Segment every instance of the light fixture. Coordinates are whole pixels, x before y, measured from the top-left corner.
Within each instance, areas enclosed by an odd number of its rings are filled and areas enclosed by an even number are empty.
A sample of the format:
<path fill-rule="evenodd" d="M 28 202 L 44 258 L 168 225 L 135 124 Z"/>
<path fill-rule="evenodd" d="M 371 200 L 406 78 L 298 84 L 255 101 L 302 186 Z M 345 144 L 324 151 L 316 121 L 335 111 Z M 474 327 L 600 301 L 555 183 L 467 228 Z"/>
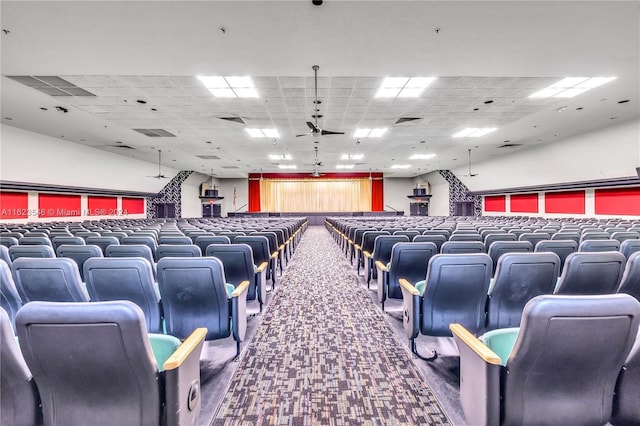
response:
<path fill-rule="evenodd" d="M 408 158 L 411 160 L 427 160 L 432 158 L 436 156 L 436 154 L 431 153 L 429 154 L 414 154 Z"/>
<path fill-rule="evenodd" d="M 338 164 L 337 166 L 336 164 L 336 169 L 351 169 L 356 165 L 352 164 Z"/>
<path fill-rule="evenodd" d="M 389 129 L 385 128 L 367 129 L 362 129 L 358 128 L 355 132 L 354 137 L 358 138 L 371 137 L 380 137 Z"/>
<path fill-rule="evenodd" d="M 587 91 L 616 79 L 618 77 L 595 77 L 591 78 L 585 77 L 567 77 L 541 90 L 530 95 L 529 98 L 546 98 L 550 97 L 569 98 L 576 96 Z"/>
<path fill-rule="evenodd" d="M 359 160 L 363 158 L 365 156 L 362 154 L 342 154 L 341 159 L 342 160 Z"/>
<path fill-rule="evenodd" d="M 411 97 L 417 97 L 421 95 L 427 87 L 429 87 L 436 79 L 436 77 L 386 77 L 375 96 L 378 98 Z"/>
<path fill-rule="evenodd" d="M 411 167 L 411 165 L 407 164 L 396 164 L 389 167 L 392 169 L 406 169 Z"/>
<path fill-rule="evenodd" d="M 295 165 L 290 165 L 280 164 L 278 167 L 281 169 L 297 169 L 297 166 Z"/>
<path fill-rule="evenodd" d="M 241 76 L 228 76 L 224 77 L 220 76 L 196 76 L 203 84 L 214 96 L 219 97 L 233 98 L 237 97 L 242 98 L 258 98 L 259 96 L 251 77 Z"/>
<path fill-rule="evenodd" d="M 247 134 L 248 132 L 251 137 L 258 138 L 263 138 L 267 137 L 272 138 L 276 138 L 280 137 L 279 133 L 277 129 L 258 129 L 246 128 Z"/>
<path fill-rule="evenodd" d="M 272 160 L 284 160 L 289 161 L 287 160 L 292 160 L 292 158 L 290 154 L 269 154 L 269 159 Z"/>
<path fill-rule="evenodd" d="M 496 128 L 466 128 L 461 131 L 455 134 L 451 136 L 454 138 L 469 137 L 480 137 L 485 135 L 498 129 Z"/>

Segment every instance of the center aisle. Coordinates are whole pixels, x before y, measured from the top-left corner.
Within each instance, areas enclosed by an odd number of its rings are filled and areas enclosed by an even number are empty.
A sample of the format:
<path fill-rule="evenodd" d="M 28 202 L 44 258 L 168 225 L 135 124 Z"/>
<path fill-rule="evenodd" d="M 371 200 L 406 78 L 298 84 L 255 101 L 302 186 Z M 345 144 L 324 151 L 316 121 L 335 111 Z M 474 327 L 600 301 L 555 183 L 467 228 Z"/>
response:
<path fill-rule="evenodd" d="M 313 424 L 334 425 L 377 424 L 450 424 L 435 397 L 414 366 L 409 354 L 398 342 L 379 311 L 374 306 L 365 288 L 360 285 L 354 271 L 324 227 L 309 227 L 302 239 L 266 310 L 253 340 L 242 358 L 212 425 Z"/>

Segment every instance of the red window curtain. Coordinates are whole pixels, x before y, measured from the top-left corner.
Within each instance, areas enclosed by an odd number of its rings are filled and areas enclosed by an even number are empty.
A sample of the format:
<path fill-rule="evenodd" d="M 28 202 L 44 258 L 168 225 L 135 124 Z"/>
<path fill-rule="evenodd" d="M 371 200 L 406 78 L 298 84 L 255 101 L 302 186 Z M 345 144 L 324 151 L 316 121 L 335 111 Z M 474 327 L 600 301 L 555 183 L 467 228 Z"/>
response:
<path fill-rule="evenodd" d="M 372 192 L 371 197 L 372 204 L 371 209 L 373 211 L 383 211 L 384 207 L 384 202 L 383 179 L 380 173 L 380 176 L 372 178 L 371 187 Z"/>
<path fill-rule="evenodd" d="M 257 176 L 253 176 L 250 174 L 248 182 L 248 195 L 249 201 L 248 212 L 261 212 L 260 183 L 260 178 Z"/>

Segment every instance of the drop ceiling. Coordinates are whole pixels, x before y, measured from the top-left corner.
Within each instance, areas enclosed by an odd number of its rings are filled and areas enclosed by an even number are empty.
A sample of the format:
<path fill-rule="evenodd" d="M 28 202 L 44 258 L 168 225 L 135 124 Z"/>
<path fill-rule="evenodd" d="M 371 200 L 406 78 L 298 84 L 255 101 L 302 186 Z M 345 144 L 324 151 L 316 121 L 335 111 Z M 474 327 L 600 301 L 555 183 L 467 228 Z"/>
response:
<path fill-rule="evenodd" d="M 230 178 L 245 177 L 249 172 L 277 172 L 280 162 L 269 159 L 269 154 L 289 154 L 300 172 L 312 172 L 316 146 L 323 171 L 335 171 L 342 154 L 365 154 L 350 171 L 382 171 L 388 176 L 407 177 L 435 170 L 465 167 L 469 147 L 476 161 L 524 150 L 639 117 L 640 2 L 538 2 L 326 1 L 319 8 L 308 1 L 145 1 L 109 2 L 3 1 L 1 5 L 1 45 L 2 123 L 154 163 L 161 148 L 164 166 Z M 195 76 L 200 75 L 251 75 L 260 97 L 241 99 L 215 98 Z M 616 80 L 573 98 L 533 99 L 529 95 L 567 76 L 617 76 Z M 434 76 L 438 79 L 417 98 L 375 98 L 384 76 Z M 8 76 L 59 77 L 94 96 L 52 96 Z M 309 131 L 306 122 L 315 120 L 313 65 L 318 65 L 319 127 L 346 134 L 296 137 Z M 482 137 L 455 139 L 450 136 L 467 127 L 498 127 L 497 131 Z M 250 138 L 245 128 L 278 128 L 280 138 Z M 356 128 L 389 128 L 382 138 L 353 138 Z M 415 153 L 437 155 L 430 160 L 408 160 Z M 390 169 L 395 164 L 411 164 L 409 169 Z"/>

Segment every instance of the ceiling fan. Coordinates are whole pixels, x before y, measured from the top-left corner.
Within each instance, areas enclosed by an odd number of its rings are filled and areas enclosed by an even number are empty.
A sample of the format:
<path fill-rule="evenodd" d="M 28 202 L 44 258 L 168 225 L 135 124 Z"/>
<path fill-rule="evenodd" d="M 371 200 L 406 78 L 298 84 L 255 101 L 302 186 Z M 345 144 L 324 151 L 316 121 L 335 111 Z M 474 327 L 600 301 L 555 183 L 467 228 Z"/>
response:
<path fill-rule="evenodd" d="M 308 133 L 295 135 L 298 137 L 312 135 L 318 135 L 322 136 L 327 135 L 337 135 L 344 134 L 344 132 L 339 132 L 326 130 L 318 128 L 318 119 L 323 116 L 319 114 L 319 110 L 318 106 L 322 102 L 318 100 L 318 78 L 317 74 L 319 69 L 319 65 L 315 65 L 311 68 L 314 70 L 314 83 L 315 91 L 314 110 L 314 114 L 311 116 L 314 118 L 314 122 L 308 121 L 306 123 L 310 130 Z"/>
<path fill-rule="evenodd" d="M 475 174 L 471 173 L 471 150 L 469 147 L 468 152 L 468 174 L 464 175 L 466 177 L 473 177 L 478 175 L 477 173 Z"/>
<path fill-rule="evenodd" d="M 307 165 L 315 167 L 314 168 L 312 173 L 311 174 L 312 177 L 318 177 L 322 176 L 318 168 L 323 166 L 322 162 L 318 160 L 318 147 L 314 147 L 315 153 L 315 160 L 313 164 L 305 164 Z"/>
<path fill-rule="evenodd" d="M 153 176 L 146 176 L 149 177 L 159 179 L 167 179 L 168 177 L 162 174 L 161 171 L 161 150 L 158 150 L 158 174 Z"/>

